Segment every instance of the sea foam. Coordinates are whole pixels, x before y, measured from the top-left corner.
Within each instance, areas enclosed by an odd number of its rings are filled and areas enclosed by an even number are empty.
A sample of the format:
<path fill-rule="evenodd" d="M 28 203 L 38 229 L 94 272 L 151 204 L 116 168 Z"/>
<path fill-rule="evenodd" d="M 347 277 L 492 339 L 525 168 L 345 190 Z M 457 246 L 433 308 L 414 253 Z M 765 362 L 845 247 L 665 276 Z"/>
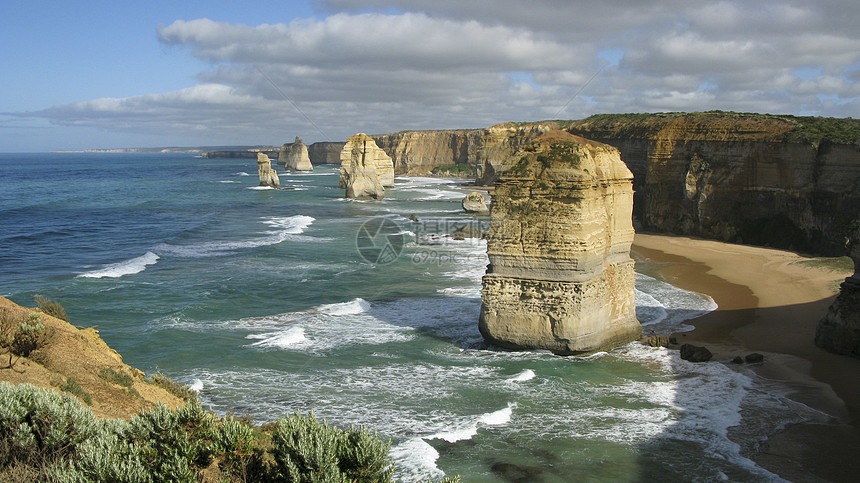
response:
<path fill-rule="evenodd" d="M 143 255 L 126 261 L 107 265 L 100 269 L 80 274 L 76 277 L 81 278 L 116 278 L 128 275 L 139 273 L 145 270 L 147 266 L 156 264 L 160 257 L 152 252 L 148 252 Z"/>

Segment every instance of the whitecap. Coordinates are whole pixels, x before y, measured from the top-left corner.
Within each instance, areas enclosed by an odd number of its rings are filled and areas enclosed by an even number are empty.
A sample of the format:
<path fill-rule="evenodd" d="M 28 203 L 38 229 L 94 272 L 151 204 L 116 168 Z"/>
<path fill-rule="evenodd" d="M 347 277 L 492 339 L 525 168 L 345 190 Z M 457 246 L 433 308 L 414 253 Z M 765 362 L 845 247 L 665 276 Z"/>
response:
<path fill-rule="evenodd" d="M 152 252 L 148 252 L 143 255 L 126 261 L 107 265 L 100 269 L 80 274 L 76 277 L 81 278 L 117 278 L 126 275 L 130 275 L 139 273 L 145 270 L 147 266 L 156 264 L 160 257 Z"/>
<path fill-rule="evenodd" d="M 245 172 L 238 172 L 233 174 L 236 176 L 252 176 L 249 173 Z"/>
<path fill-rule="evenodd" d="M 235 250 L 274 245 L 291 239 L 296 240 L 296 236 L 301 234 L 316 220 L 312 217 L 303 215 L 297 215 L 286 217 L 265 217 L 261 219 L 262 223 L 277 229 L 264 232 L 267 236 L 260 237 L 239 241 L 212 241 L 189 245 L 178 245 L 163 243 L 156 247 L 156 251 L 163 254 L 180 257 L 193 258 L 228 255 Z"/>
<path fill-rule="evenodd" d="M 304 329 L 301 327 L 291 327 L 283 331 L 265 334 L 253 334 L 245 337 L 249 339 L 263 339 L 250 345 L 254 347 L 286 349 L 308 345 L 311 342 L 306 338 Z"/>
<path fill-rule="evenodd" d="M 248 187 L 245 189 L 254 190 L 272 190 L 276 189 L 276 188 L 269 186 L 251 186 L 253 187 Z"/>
<path fill-rule="evenodd" d="M 361 298 L 357 298 L 347 302 L 323 305 L 316 308 L 315 312 L 328 315 L 340 316 L 347 315 L 354 315 L 367 312 L 371 308 L 371 303 Z"/>
<path fill-rule="evenodd" d="M 510 422 L 516 403 L 510 402 L 506 407 L 493 412 L 483 414 L 472 421 L 452 427 L 429 436 L 425 439 L 441 439 L 451 443 L 470 439 L 477 434 L 479 426 L 499 426 L 504 425 Z"/>
<path fill-rule="evenodd" d="M 527 369 L 514 376 L 505 380 L 510 383 L 519 382 L 525 382 L 533 379 L 537 376 L 534 371 L 530 369 Z"/>
<path fill-rule="evenodd" d="M 189 385 L 189 389 L 198 393 L 201 392 L 204 386 L 202 381 L 199 379 L 194 379 L 192 383 L 192 384 Z"/>

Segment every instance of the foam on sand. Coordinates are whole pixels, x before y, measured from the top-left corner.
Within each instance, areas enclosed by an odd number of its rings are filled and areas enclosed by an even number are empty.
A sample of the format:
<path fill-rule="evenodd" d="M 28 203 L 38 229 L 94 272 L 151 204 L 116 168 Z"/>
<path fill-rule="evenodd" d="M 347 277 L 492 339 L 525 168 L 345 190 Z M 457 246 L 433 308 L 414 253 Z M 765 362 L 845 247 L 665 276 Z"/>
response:
<path fill-rule="evenodd" d="M 139 273 L 145 270 L 147 266 L 156 264 L 160 257 L 152 252 L 148 252 L 143 255 L 126 261 L 107 265 L 100 269 L 80 274 L 76 277 L 81 278 L 116 278 Z"/>

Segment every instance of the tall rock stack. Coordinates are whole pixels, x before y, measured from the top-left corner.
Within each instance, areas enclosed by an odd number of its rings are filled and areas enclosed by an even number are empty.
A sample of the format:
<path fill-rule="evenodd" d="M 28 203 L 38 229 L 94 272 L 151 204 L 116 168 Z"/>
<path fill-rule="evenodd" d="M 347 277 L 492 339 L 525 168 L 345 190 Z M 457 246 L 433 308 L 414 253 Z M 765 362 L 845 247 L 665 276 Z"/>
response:
<path fill-rule="evenodd" d="M 307 146 L 303 142 L 299 137 L 296 137 L 294 143 L 287 143 L 283 145 L 279 152 L 278 160 L 278 164 L 284 165 L 286 169 L 294 171 L 313 171 L 313 167 L 310 160 Z"/>
<path fill-rule="evenodd" d="M 363 133 L 358 133 L 348 139 L 341 152 L 340 186 L 346 189 L 346 197 L 360 199 L 381 199 L 385 196 L 381 173 L 387 173 L 387 167 L 391 162 L 391 158 L 377 146 L 372 138 Z M 393 186 L 393 163 L 392 165 L 391 180 Z M 379 169 L 382 163 L 383 168 Z"/>
<path fill-rule="evenodd" d="M 483 279 L 482 306 L 479 327 L 486 340 L 502 347 L 514 349 L 546 349 L 561 355 L 585 354 L 610 348 L 638 339 L 642 329 L 635 315 L 634 263 L 629 254 L 634 232 L 632 225 L 632 175 L 615 148 L 560 131 L 550 131 L 522 148 L 519 161 L 499 179 L 492 197 L 493 208 L 488 243 L 489 266 Z"/>
<path fill-rule="evenodd" d="M 261 153 L 257 153 L 258 172 L 260 181 L 260 186 L 269 186 L 277 189 L 280 185 L 279 178 L 276 171 L 271 166 L 271 162 L 267 154 Z"/>
<path fill-rule="evenodd" d="M 815 337 L 815 341 L 818 346 L 832 352 L 860 358 L 860 222 L 855 222 L 854 233 L 849 245 L 850 250 L 849 254 L 854 263 L 855 271 L 851 277 L 846 278 L 841 285 L 839 294 L 825 316 L 818 324 Z"/>

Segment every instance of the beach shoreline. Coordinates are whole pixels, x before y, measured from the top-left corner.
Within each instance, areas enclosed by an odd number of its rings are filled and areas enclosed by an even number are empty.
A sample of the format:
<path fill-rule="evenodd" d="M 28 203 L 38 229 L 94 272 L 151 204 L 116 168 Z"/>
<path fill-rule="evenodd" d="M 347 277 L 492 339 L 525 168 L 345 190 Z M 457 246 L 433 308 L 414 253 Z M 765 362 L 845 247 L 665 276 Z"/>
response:
<path fill-rule="evenodd" d="M 711 296 L 719 307 L 716 311 L 686 322 L 696 328 L 692 331 L 673 334 L 678 342 L 706 346 L 714 355 L 714 359 L 751 376 L 754 380 L 783 388 L 789 398 L 830 416 L 786 426 L 777 431 L 745 455 L 762 467 L 787 479 L 797 481 L 848 481 L 860 471 L 860 423 L 860 388 L 856 383 L 860 368 L 860 360 L 829 353 L 814 345 L 815 327 L 837 294 L 838 283 L 850 274 L 810 264 L 811 258 L 786 251 L 677 236 L 637 233 L 632 250 L 637 262 L 637 269 L 652 273 L 676 287 Z M 732 359 L 753 352 L 763 353 L 766 361 L 756 364 L 733 364 Z"/>

